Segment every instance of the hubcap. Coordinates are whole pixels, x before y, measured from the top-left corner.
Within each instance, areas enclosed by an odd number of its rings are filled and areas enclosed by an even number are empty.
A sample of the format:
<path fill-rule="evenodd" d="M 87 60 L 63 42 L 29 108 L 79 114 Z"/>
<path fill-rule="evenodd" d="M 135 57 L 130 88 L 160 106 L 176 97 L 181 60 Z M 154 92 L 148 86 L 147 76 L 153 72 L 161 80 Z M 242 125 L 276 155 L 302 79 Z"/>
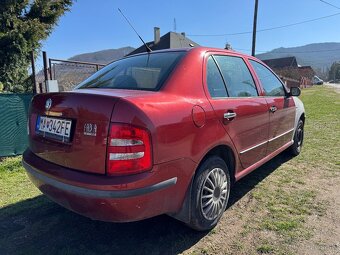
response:
<path fill-rule="evenodd" d="M 228 180 L 226 175 L 224 171 L 220 168 L 213 168 L 209 173 L 204 181 L 202 190 L 201 191 L 201 210 L 204 217 L 208 220 L 213 220 L 220 216 L 223 212 L 225 205 L 227 201 L 228 191 Z"/>

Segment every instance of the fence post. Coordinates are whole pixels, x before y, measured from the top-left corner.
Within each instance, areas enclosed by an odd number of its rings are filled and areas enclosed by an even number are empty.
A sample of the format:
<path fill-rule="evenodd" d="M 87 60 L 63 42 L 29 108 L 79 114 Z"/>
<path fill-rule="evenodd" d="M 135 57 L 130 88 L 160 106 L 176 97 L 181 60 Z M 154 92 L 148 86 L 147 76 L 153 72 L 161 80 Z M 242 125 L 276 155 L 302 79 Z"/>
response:
<path fill-rule="evenodd" d="M 39 87 L 40 93 L 43 93 L 43 88 L 42 83 L 39 83 Z"/>
<path fill-rule="evenodd" d="M 52 62 L 50 58 L 48 59 L 49 63 L 49 71 L 50 79 L 52 80 L 53 79 L 52 76 Z"/>
<path fill-rule="evenodd" d="M 32 71 L 32 75 L 33 89 L 32 87 L 33 91 L 33 94 L 36 94 L 37 93 L 36 84 L 36 78 L 35 65 L 34 52 L 33 49 L 30 53 L 31 61 Z"/>
<path fill-rule="evenodd" d="M 49 81 L 48 72 L 49 67 L 48 69 L 48 67 L 47 54 L 44 50 L 42 53 L 43 53 L 43 59 L 44 71 L 45 83 L 48 79 Z"/>

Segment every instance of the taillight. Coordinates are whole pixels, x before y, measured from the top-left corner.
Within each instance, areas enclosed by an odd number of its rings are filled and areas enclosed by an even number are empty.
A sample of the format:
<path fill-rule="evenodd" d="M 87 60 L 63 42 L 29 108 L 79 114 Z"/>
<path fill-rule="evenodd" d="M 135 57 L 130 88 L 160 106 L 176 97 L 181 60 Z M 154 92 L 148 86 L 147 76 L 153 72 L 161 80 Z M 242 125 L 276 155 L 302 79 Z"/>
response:
<path fill-rule="evenodd" d="M 150 169 L 152 165 L 151 139 L 149 131 L 143 128 L 137 127 L 131 125 L 125 124 L 119 124 L 115 123 L 111 125 L 110 130 L 108 142 L 107 159 L 107 173 L 110 175 L 122 175 L 139 173 Z"/>

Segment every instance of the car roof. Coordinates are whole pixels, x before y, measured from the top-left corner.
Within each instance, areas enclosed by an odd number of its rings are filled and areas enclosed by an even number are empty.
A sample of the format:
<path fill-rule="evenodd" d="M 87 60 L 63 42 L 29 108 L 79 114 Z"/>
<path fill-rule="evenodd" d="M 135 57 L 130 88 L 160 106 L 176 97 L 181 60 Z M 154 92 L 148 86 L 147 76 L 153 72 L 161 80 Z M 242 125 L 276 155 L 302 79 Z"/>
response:
<path fill-rule="evenodd" d="M 167 49 L 157 50 L 150 52 L 145 52 L 132 55 L 126 56 L 122 58 L 121 59 L 125 59 L 137 56 L 145 55 L 149 54 L 153 54 L 171 52 L 196 52 L 196 54 L 203 54 L 209 52 L 229 54 L 231 54 L 234 56 L 244 57 L 250 59 L 250 60 L 254 60 L 259 62 L 266 66 L 268 66 L 266 64 L 259 59 L 255 57 L 242 53 L 232 50 L 228 50 L 220 48 L 208 47 L 200 46 L 196 46 L 194 47 L 179 48 Z M 109 63 L 110 64 L 119 60 L 120 60 L 120 58 Z"/>
<path fill-rule="evenodd" d="M 229 50 L 218 48 L 209 47 L 199 46 L 194 46 L 196 47 L 177 48 L 171 49 L 167 49 L 157 50 L 147 53 L 149 52 L 145 52 L 132 55 L 126 57 L 135 56 L 149 54 L 161 53 L 168 52 L 177 52 L 184 51 L 182 52 L 189 51 L 194 51 L 207 52 L 212 51 L 217 52 L 230 53 L 242 56 L 253 58 L 253 57 L 250 56 L 233 50 Z"/>

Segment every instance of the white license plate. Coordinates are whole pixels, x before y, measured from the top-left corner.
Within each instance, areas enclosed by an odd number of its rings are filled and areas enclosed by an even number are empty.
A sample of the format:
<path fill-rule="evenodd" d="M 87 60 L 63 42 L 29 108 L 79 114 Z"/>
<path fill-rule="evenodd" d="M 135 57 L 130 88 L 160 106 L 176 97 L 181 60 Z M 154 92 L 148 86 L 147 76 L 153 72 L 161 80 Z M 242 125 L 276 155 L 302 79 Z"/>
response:
<path fill-rule="evenodd" d="M 36 124 L 36 133 L 45 137 L 48 137 L 54 139 L 60 140 L 64 142 L 68 142 L 70 141 L 72 122 L 71 120 L 56 118 L 44 116 L 38 116 Z"/>

